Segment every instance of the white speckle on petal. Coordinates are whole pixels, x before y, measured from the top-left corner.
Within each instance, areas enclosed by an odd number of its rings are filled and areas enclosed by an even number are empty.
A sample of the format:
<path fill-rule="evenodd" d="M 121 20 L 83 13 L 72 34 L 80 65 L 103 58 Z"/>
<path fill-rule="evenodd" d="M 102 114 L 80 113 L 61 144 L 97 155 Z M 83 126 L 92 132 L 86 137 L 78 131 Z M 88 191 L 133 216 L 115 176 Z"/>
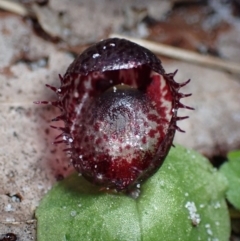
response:
<path fill-rule="evenodd" d="M 98 180 L 102 180 L 103 179 L 103 175 L 99 173 L 98 175 L 97 173 L 97 178 Z"/>
<path fill-rule="evenodd" d="M 77 98 L 79 97 L 79 93 L 77 92 L 78 91 L 74 92 L 74 97 Z"/>
<path fill-rule="evenodd" d="M 94 58 L 96 58 L 100 56 L 100 54 L 96 53 L 91 56 Z"/>

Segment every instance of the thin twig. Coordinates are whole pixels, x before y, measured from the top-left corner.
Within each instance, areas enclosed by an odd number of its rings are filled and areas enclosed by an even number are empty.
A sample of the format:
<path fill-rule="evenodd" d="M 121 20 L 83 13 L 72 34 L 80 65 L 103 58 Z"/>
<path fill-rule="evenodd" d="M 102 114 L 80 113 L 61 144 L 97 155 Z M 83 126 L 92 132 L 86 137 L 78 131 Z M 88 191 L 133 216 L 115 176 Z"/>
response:
<path fill-rule="evenodd" d="M 219 58 L 210 56 L 206 56 L 193 52 L 194 51 L 185 50 L 167 45 L 146 40 L 139 39 L 116 34 L 111 34 L 110 37 L 124 38 L 143 46 L 156 53 L 157 54 L 189 62 L 202 65 L 207 67 L 219 69 L 227 71 L 233 73 L 240 74 L 240 63 L 228 61 L 229 60 L 224 60 Z"/>
<path fill-rule="evenodd" d="M 6 11 L 14 13 L 24 17 L 29 15 L 29 11 L 21 4 L 13 1 L 5 0 L 0 0 L 0 9 L 2 9 Z"/>

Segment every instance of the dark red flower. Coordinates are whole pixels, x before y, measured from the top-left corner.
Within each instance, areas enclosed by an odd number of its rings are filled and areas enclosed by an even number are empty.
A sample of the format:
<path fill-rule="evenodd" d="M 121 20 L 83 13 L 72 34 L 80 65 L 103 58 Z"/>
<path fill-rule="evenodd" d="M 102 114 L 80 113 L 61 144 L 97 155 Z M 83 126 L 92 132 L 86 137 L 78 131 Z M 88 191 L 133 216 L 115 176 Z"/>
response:
<path fill-rule="evenodd" d="M 104 40 L 87 49 L 74 60 L 63 77 L 60 76 L 61 84 L 60 88 L 48 86 L 57 93 L 58 100 L 50 103 L 62 109 L 62 115 L 53 120 L 61 120 L 65 121 L 65 128 L 60 128 L 63 132 L 61 136 L 62 140 L 56 142 L 64 142 L 69 146 L 68 150 L 71 154 L 72 163 L 76 170 L 92 183 L 108 188 L 119 190 L 130 190 L 156 172 L 162 164 L 172 144 L 175 132 L 178 128 L 176 122 L 187 117 L 177 117 L 178 108 L 191 108 L 180 103 L 180 99 L 189 95 L 179 94 L 179 89 L 190 81 L 180 84 L 174 81 L 174 73 L 166 74 L 159 59 L 150 51 L 136 44 L 124 39 L 113 38 Z"/>

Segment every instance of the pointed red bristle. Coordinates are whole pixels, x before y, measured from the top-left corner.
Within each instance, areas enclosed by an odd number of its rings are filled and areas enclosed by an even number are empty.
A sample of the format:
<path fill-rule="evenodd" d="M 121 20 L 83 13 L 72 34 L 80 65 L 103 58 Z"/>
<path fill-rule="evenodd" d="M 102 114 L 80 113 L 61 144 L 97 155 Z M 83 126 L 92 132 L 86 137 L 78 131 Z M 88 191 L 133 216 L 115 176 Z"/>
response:
<path fill-rule="evenodd" d="M 71 148 L 67 148 L 63 149 L 63 152 L 72 152 L 73 149 Z"/>
<path fill-rule="evenodd" d="M 53 144 L 55 145 L 65 143 L 67 146 L 68 144 L 69 143 L 64 140 L 60 140 L 58 141 L 54 141 Z"/>
<path fill-rule="evenodd" d="M 57 92 L 57 88 L 53 86 L 46 84 L 45 86 L 55 92 Z"/>
<path fill-rule="evenodd" d="M 53 102 L 49 101 L 35 101 L 32 103 L 37 104 L 51 104 Z"/>
<path fill-rule="evenodd" d="M 179 98 L 184 98 L 188 97 L 192 95 L 191 93 L 188 94 L 178 93 Z"/>
<path fill-rule="evenodd" d="M 173 78 L 175 78 L 173 77 L 177 74 L 178 70 L 179 69 L 176 70 L 172 73 L 166 74 L 169 76 L 167 77 Z"/>
<path fill-rule="evenodd" d="M 185 108 L 190 110 L 194 110 L 194 108 L 183 104 L 179 102 L 178 104 L 178 108 Z"/>
<path fill-rule="evenodd" d="M 177 68 L 173 73 L 173 77 L 177 74 L 178 70 Z"/>
<path fill-rule="evenodd" d="M 182 83 L 179 83 L 179 86 L 180 88 L 187 85 L 191 80 L 192 79 L 188 79 L 188 80 Z"/>
<path fill-rule="evenodd" d="M 59 73 L 58 77 L 59 75 L 60 83 L 63 84 L 63 78 Z"/>
<path fill-rule="evenodd" d="M 180 132 L 184 133 L 186 132 L 179 127 L 180 126 L 175 125 L 174 124 L 175 129 Z"/>
<path fill-rule="evenodd" d="M 59 134 L 59 135 L 55 137 L 55 141 L 56 140 L 63 136 L 64 133 L 63 133 Z"/>
<path fill-rule="evenodd" d="M 185 119 L 189 118 L 189 116 L 184 116 L 182 117 L 176 117 L 176 121 L 184 120 Z"/>
<path fill-rule="evenodd" d="M 50 125 L 51 128 L 56 129 L 60 131 L 66 132 L 69 130 L 67 128 L 63 127 L 61 127 Z"/>
<path fill-rule="evenodd" d="M 54 129 L 58 129 L 58 127 L 56 126 L 50 125 L 50 127 Z"/>
<path fill-rule="evenodd" d="M 65 119 L 65 115 L 60 115 L 56 117 L 51 120 L 53 122 L 62 120 L 63 122 Z"/>

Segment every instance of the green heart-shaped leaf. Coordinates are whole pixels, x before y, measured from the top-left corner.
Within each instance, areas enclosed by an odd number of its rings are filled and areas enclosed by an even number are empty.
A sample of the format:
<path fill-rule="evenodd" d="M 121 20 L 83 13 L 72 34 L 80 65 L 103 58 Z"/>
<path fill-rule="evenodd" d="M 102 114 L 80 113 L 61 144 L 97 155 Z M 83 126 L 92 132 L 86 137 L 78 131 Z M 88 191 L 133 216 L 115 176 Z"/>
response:
<path fill-rule="evenodd" d="M 228 180 L 229 184 L 229 188 L 227 192 L 227 198 L 230 203 L 236 208 L 240 210 L 240 151 L 233 151 L 228 154 L 228 159 L 229 161 L 223 164 L 220 169 L 220 172 L 225 175 Z"/>
<path fill-rule="evenodd" d="M 224 194 L 226 189 L 226 179 L 221 174 L 214 170 L 208 161 L 196 152 L 187 150 L 179 146 L 172 148 L 163 165 L 157 173 L 141 185 L 141 193 L 139 199 L 133 199 L 122 194 L 105 193 L 98 187 L 92 185 L 76 174 L 72 175 L 56 185 L 44 198 L 41 202 L 36 212 L 36 216 L 38 221 L 37 230 L 38 241 L 47 241 L 51 240 L 66 241 L 90 240 L 91 241 L 160 241 L 158 240 L 170 241 L 177 240 L 192 241 L 196 240 L 227 241 L 230 233 L 229 215 L 224 198 Z"/>

